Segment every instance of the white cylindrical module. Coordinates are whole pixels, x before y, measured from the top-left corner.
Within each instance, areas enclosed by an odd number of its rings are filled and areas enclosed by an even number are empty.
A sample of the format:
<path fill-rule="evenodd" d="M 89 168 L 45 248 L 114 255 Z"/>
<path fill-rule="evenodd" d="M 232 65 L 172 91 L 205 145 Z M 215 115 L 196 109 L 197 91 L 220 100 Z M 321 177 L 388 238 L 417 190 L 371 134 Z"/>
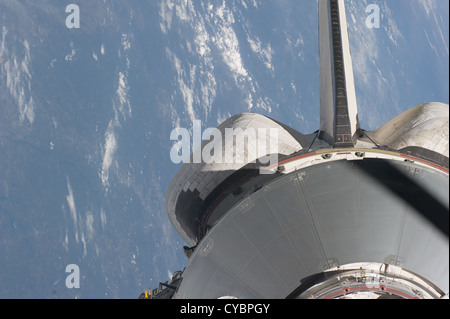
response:
<path fill-rule="evenodd" d="M 396 150 L 400 150 L 409 147 L 420 147 L 440 154 L 448 158 L 449 156 L 449 108 L 448 104 L 438 103 L 435 102 L 431 103 L 424 103 L 408 110 L 395 117 L 384 124 L 373 133 L 373 139 L 379 144 Z"/>
<path fill-rule="evenodd" d="M 449 293 L 449 238 L 429 218 L 427 209 L 438 211 L 438 218 L 448 222 L 448 195 L 449 189 L 448 170 L 418 164 L 401 160 L 372 159 L 331 161 L 307 167 L 276 179 L 232 207 L 206 235 L 196 248 L 185 269 L 182 282 L 174 298 L 217 298 L 226 294 L 241 298 L 406 298 L 443 298 Z"/>
<path fill-rule="evenodd" d="M 233 116 L 225 121 L 212 131 L 209 137 L 203 141 L 200 148 L 193 151 L 197 153 L 197 163 L 192 153 L 189 163 L 185 163 L 172 181 L 166 196 L 166 210 L 172 223 L 183 238 L 191 245 L 195 245 L 205 233 L 205 228 L 210 226 L 208 222 L 210 208 L 218 203 L 224 194 L 235 191 L 242 195 L 229 203 L 230 206 L 244 195 L 239 187 L 250 179 L 256 178 L 255 185 L 274 178 L 276 174 L 261 176 L 259 169 L 277 163 L 279 158 L 299 151 L 309 142 L 308 138 L 291 128 L 262 115 L 253 113 L 246 113 Z M 219 218 L 216 213 L 215 220 Z M 213 153 L 213 157 L 208 156 Z M 274 159 L 272 164 L 270 159 Z"/>

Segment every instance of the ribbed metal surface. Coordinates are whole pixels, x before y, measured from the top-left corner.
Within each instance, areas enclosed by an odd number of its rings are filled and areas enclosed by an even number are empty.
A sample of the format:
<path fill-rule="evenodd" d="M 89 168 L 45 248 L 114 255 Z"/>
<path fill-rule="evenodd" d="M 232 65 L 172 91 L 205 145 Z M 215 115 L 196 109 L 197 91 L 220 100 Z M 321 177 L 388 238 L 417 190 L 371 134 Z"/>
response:
<path fill-rule="evenodd" d="M 348 109 L 348 105 L 346 87 L 343 52 L 341 29 L 338 2 L 337 0 L 331 0 L 330 2 L 332 34 L 334 73 L 335 103 L 335 121 L 334 144 L 335 147 L 353 147 Z"/>

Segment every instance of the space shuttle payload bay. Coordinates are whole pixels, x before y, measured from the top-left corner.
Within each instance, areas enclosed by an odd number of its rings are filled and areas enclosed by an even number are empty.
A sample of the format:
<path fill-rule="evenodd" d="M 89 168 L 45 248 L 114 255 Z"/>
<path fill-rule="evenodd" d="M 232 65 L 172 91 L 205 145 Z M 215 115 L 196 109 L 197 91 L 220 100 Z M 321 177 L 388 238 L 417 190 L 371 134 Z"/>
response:
<path fill-rule="evenodd" d="M 359 127 L 355 90 L 346 21 L 344 0 L 319 0 L 320 72 L 320 130 L 305 135 L 283 124 L 262 115 L 246 113 L 233 116 L 217 127 L 221 132 L 228 128 L 277 128 L 280 133 L 278 148 L 279 162 L 266 169 L 274 170 L 274 174 L 259 174 L 258 161 L 238 164 L 220 164 L 212 163 L 184 164 L 172 182 L 166 197 L 166 208 L 173 225 L 192 248 L 186 248 L 189 258 L 181 279 L 155 297 L 184 298 L 219 298 L 225 296 L 243 298 L 447 298 L 449 290 L 449 192 L 448 105 L 440 103 L 427 103 L 419 105 L 390 120 L 374 132 L 366 132 Z"/>

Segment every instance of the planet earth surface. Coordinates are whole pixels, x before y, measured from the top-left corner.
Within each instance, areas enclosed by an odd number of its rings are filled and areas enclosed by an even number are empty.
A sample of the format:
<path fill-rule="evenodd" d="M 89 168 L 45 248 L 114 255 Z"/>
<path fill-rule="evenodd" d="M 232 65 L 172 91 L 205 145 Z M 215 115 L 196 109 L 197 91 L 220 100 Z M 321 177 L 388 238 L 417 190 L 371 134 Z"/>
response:
<path fill-rule="evenodd" d="M 194 120 L 200 120 L 203 128 L 216 127 L 230 116 L 246 111 L 267 115 L 308 135 L 319 128 L 318 1 L 278 0 L 240 0 L 232 1 L 192 0 L 177 1 L 171 0 L 70 0 L 0 0 L 0 298 L 137 298 L 144 290 L 155 288 L 185 266 L 187 259 L 181 250 L 185 242 L 172 227 L 165 210 L 165 194 L 180 165 L 170 161 L 170 152 L 175 142 L 169 136 L 176 127 L 191 130 Z M 349 33 L 361 127 L 372 131 L 401 112 L 424 102 L 449 102 L 449 1 L 442 0 L 347 0 L 346 5 Z M 379 26 L 370 28 L 366 20 L 373 21 L 379 12 Z M 367 10 L 374 3 L 379 10 Z"/>

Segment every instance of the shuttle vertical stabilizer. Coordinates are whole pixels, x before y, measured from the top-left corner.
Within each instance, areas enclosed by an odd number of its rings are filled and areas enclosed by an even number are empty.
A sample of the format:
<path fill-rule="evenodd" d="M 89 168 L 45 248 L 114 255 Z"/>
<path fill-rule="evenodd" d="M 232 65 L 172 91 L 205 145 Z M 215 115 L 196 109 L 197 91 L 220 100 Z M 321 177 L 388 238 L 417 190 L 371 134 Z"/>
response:
<path fill-rule="evenodd" d="M 357 115 L 357 107 L 353 73 L 346 20 L 345 5 L 343 0 L 332 0 L 330 1 L 319 1 L 319 17 L 320 93 L 320 125 L 321 137 L 334 147 L 353 147 L 359 127 Z"/>

